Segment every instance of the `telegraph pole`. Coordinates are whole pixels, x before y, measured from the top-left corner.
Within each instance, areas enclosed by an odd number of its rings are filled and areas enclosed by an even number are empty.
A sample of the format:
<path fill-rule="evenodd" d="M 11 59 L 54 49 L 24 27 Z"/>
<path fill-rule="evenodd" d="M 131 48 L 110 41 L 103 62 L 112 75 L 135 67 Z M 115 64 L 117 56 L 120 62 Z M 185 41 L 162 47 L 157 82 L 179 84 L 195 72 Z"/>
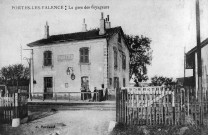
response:
<path fill-rule="evenodd" d="M 200 33 L 200 13 L 199 0 L 196 0 L 196 29 L 197 45 L 197 58 L 198 74 L 198 95 L 199 93 L 198 98 L 198 100 L 200 104 L 200 116 L 201 124 L 203 124 L 203 100 L 202 85 L 202 72 L 201 57 L 201 49 L 200 42 L 201 44 Z"/>
<path fill-rule="evenodd" d="M 186 71 L 185 73 L 186 69 L 186 59 L 185 46 L 184 49 L 184 80 L 183 85 L 185 89 L 185 83 Z"/>
<path fill-rule="evenodd" d="M 20 43 L 20 53 L 21 65 L 22 63 L 22 45 Z"/>
<path fill-rule="evenodd" d="M 27 59 L 29 58 L 26 58 L 28 62 L 30 71 L 30 88 L 29 95 L 31 98 L 31 95 L 33 88 L 34 74 L 34 68 L 33 55 L 33 49 L 22 49 L 25 50 L 30 50 L 31 52 L 31 58 Z"/>

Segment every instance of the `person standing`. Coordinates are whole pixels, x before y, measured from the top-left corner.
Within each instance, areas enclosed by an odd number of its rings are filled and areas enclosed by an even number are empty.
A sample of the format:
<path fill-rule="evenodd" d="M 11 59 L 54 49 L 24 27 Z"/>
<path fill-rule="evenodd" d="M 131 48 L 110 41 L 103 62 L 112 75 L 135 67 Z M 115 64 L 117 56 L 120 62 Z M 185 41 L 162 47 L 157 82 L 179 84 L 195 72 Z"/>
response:
<path fill-rule="evenodd" d="M 108 89 L 106 87 L 105 92 L 105 100 L 108 100 Z"/>
<path fill-rule="evenodd" d="M 88 94 L 87 92 L 87 99 L 91 99 L 91 92 L 88 86 L 87 90 Z"/>
<path fill-rule="evenodd" d="M 3 91 L 4 90 L 0 89 L 0 97 L 3 97 Z"/>
<path fill-rule="evenodd" d="M 84 87 L 81 87 L 81 100 L 84 100 L 84 93 L 82 92 L 86 92 L 85 91 Z"/>
<path fill-rule="evenodd" d="M 98 88 L 94 87 L 93 100 L 94 101 L 96 101 L 97 93 L 97 89 Z"/>

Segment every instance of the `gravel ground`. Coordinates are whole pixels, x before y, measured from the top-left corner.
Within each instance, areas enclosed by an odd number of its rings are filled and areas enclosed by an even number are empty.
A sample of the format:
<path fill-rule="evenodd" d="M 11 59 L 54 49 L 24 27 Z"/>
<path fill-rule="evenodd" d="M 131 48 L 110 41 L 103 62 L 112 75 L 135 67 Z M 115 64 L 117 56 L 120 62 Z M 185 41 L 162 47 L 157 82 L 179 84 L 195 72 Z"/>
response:
<path fill-rule="evenodd" d="M 115 117 L 116 115 L 115 111 L 90 110 L 80 110 L 72 111 L 74 110 L 69 110 L 67 111 L 60 111 L 54 112 L 52 111 L 39 113 L 37 112 L 32 114 L 32 121 L 28 122 L 29 123 L 22 124 L 17 128 L 12 128 L 11 125 L 5 125 L 0 127 L 0 135 L 105 135 L 109 134 L 107 130 L 108 130 L 108 125 L 111 120 L 115 121 Z"/>

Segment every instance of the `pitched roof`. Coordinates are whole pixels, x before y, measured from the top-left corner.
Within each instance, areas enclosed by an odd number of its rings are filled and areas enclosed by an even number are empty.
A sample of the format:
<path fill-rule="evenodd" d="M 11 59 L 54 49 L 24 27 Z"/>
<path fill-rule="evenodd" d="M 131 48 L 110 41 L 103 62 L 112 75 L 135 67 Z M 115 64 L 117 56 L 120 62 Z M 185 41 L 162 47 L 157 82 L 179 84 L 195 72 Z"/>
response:
<path fill-rule="evenodd" d="M 191 49 L 191 50 L 186 53 L 187 57 L 189 55 L 193 55 L 191 54 L 197 51 L 197 46 L 195 46 L 195 47 Z M 200 45 L 201 47 L 202 48 L 208 44 L 208 38 L 206 38 L 203 42 L 202 41 Z"/>
<path fill-rule="evenodd" d="M 195 64 L 195 53 L 197 50 L 197 46 L 195 46 L 195 47 L 191 49 L 191 50 L 186 53 L 186 69 L 193 69 Z M 206 39 L 202 42 L 201 41 L 200 47 L 202 48 L 208 44 L 208 38 Z"/>
<path fill-rule="evenodd" d="M 117 27 L 106 29 L 106 33 L 103 35 L 99 35 L 99 29 L 85 32 L 70 33 L 66 34 L 55 35 L 51 35 L 50 37 L 46 39 L 42 39 L 32 42 L 28 44 L 26 45 L 30 47 L 38 46 L 42 46 L 56 43 L 65 42 L 77 41 L 84 40 L 97 39 L 101 38 L 105 38 L 109 36 L 112 36 L 113 34 L 121 32 L 123 35 L 123 31 L 121 27 L 119 27 L 121 26 Z"/>

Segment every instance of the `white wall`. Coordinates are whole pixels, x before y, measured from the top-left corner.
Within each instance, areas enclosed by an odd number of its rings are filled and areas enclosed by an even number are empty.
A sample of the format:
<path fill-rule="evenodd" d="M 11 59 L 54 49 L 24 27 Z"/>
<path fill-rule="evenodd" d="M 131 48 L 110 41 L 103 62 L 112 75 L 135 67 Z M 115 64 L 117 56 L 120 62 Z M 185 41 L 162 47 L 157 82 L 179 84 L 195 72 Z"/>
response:
<path fill-rule="evenodd" d="M 43 92 L 44 90 L 44 82 L 43 78 L 46 77 L 53 77 L 53 92 L 75 92 L 75 91 L 79 92 L 81 87 L 81 77 L 84 76 L 88 76 L 89 80 L 90 90 L 93 91 L 94 87 L 96 87 L 100 88 L 102 83 L 103 85 L 104 83 L 104 78 L 103 80 L 104 72 L 104 53 L 103 48 L 107 43 L 106 44 L 106 39 L 98 39 L 94 40 L 91 40 L 75 42 L 69 42 L 50 45 L 46 45 L 37 47 L 33 47 L 34 51 L 34 78 L 37 82 L 34 86 L 34 90 L 31 91 L 34 92 Z M 80 65 L 79 61 L 80 57 L 80 54 L 79 49 L 82 47 L 89 47 L 89 64 L 84 65 Z M 44 67 L 43 64 L 43 52 L 45 51 L 48 50 L 52 51 L 52 55 L 53 59 L 52 61 L 53 65 L 52 67 Z M 69 61 L 65 61 L 59 62 L 57 59 L 59 54 L 60 55 L 65 55 L 67 54 L 73 54 L 73 59 Z M 75 76 L 76 76 L 75 80 L 71 80 L 70 76 L 66 74 L 67 67 L 73 67 Z M 65 88 L 65 83 L 68 83 L 69 88 Z"/>
<path fill-rule="evenodd" d="M 111 90 L 112 89 L 114 88 L 114 77 L 119 77 L 119 87 L 123 87 L 123 78 L 125 78 L 126 86 L 127 88 L 129 85 L 129 52 L 126 46 L 125 45 L 123 38 L 121 42 L 122 50 L 125 54 L 126 58 L 126 70 L 122 69 L 122 54 L 118 49 L 118 44 L 117 40 L 118 38 L 118 34 L 116 34 L 116 35 L 112 37 L 109 41 L 108 52 L 108 61 L 109 59 L 108 64 L 109 62 L 108 71 L 109 71 L 108 78 L 112 78 L 112 84 L 111 86 L 108 81 L 108 85 Z M 117 48 L 118 56 L 117 55 L 118 61 L 118 67 L 116 71 L 114 68 L 114 51 L 113 49 L 114 47 Z"/>

